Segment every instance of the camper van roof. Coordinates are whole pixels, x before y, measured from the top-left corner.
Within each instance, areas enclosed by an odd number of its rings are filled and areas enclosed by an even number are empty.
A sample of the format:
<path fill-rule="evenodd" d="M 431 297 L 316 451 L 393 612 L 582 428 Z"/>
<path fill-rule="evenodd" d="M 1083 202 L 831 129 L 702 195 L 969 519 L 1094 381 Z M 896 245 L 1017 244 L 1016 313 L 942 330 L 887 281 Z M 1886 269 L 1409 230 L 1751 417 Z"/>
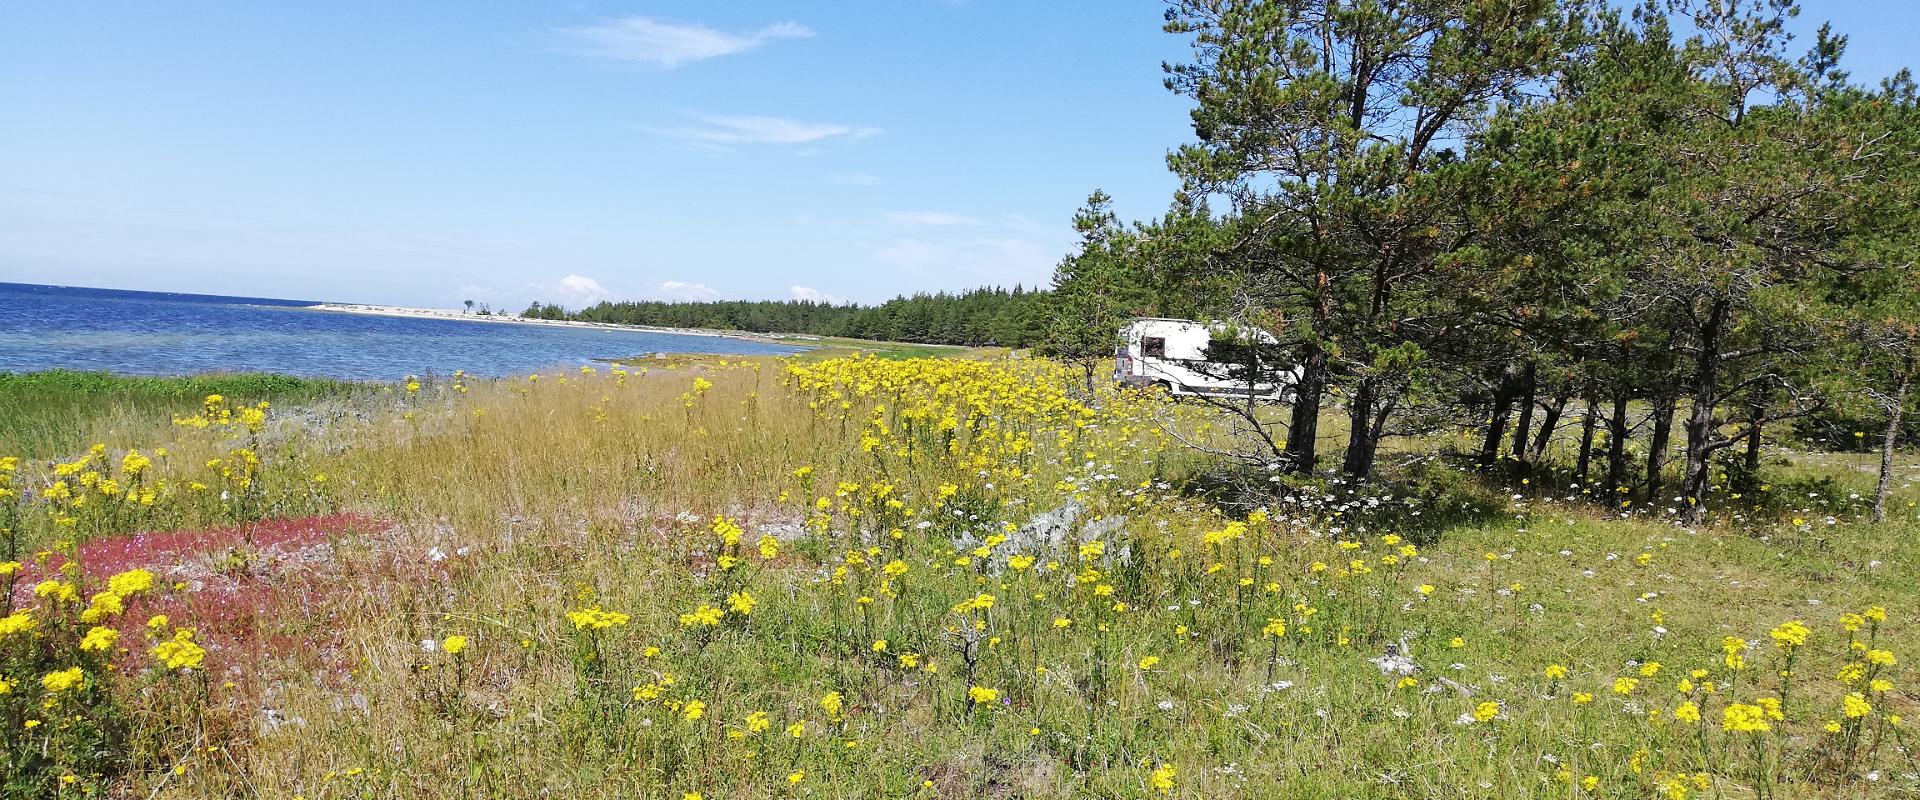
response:
<path fill-rule="evenodd" d="M 1223 327 L 1225 323 L 1218 319 L 1207 322 L 1201 322 L 1196 320 L 1173 318 L 1143 317 L 1132 319 L 1130 323 L 1153 322 L 1164 322 L 1215 328 Z"/>

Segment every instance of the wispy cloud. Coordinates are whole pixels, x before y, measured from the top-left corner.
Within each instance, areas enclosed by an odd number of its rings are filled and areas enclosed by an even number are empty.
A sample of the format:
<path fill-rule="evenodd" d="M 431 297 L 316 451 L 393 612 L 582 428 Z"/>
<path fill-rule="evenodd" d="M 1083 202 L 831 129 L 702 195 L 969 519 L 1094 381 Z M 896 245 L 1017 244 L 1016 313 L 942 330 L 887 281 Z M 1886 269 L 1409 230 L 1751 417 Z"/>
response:
<path fill-rule="evenodd" d="M 652 132 L 696 144 L 718 146 L 750 144 L 803 144 L 843 138 L 860 139 L 878 135 L 881 129 L 834 123 L 816 123 L 769 116 L 731 116 L 700 114 L 689 114 L 701 125 L 670 128 L 652 128 Z"/>
<path fill-rule="evenodd" d="M 659 284 L 655 293 L 659 299 L 671 301 L 708 301 L 720 298 L 719 292 L 704 284 L 679 281 L 666 281 Z"/>
<path fill-rule="evenodd" d="M 846 299 L 810 287 L 794 285 L 788 288 L 791 298 L 798 301 L 809 301 L 837 305 L 846 303 Z"/>
<path fill-rule="evenodd" d="M 926 225 L 941 226 L 978 224 L 980 220 L 964 215 L 945 212 L 921 211 L 901 211 L 888 213 L 887 218 L 893 222 L 914 225 Z"/>
<path fill-rule="evenodd" d="M 731 33 L 695 24 L 675 24 L 644 17 L 628 17 L 607 20 L 588 27 L 556 29 L 570 43 L 562 50 L 578 56 L 660 69 L 673 69 L 687 63 L 750 51 L 774 41 L 812 37 L 814 32 L 796 22 L 781 22 L 753 32 Z"/>

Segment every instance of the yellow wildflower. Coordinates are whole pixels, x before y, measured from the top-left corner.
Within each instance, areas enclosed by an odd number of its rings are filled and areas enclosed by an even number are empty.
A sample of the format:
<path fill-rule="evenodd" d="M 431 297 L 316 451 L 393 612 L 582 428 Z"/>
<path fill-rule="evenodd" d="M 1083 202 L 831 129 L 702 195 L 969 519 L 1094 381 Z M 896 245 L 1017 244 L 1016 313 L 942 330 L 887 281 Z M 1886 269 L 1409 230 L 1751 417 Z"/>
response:
<path fill-rule="evenodd" d="M 620 612 L 604 611 L 598 605 L 566 613 L 567 619 L 578 629 L 602 630 L 626 624 L 630 621 L 629 615 Z"/>
<path fill-rule="evenodd" d="M 1844 715 L 1849 718 L 1859 718 L 1867 716 L 1872 713 L 1873 707 L 1860 692 L 1854 692 L 1843 696 L 1842 707 Z"/>
<path fill-rule="evenodd" d="M 1170 794 L 1174 787 L 1177 770 L 1170 764 L 1162 763 L 1149 775 L 1148 784 L 1150 788 L 1163 794 Z"/>
<path fill-rule="evenodd" d="M 1733 732 L 1762 732 L 1771 730 L 1763 710 L 1759 705 L 1731 703 L 1723 711 L 1722 730 Z"/>
<path fill-rule="evenodd" d="M 192 629 L 180 628 L 175 630 L 173 638 L 156 645 L 150 653 L 168 669 L 192 669 L 200 667 L 207 652 L 193 641 L 194 633 Z"/>
<path fill-rule="evenodd" d="M 118 637 L 118 631 L 110 627 L 95 626 L 88 631 L 79 646 L 81 650 L 103 652 L 111 649 Z"/>
<path fill-rule="evenodd" d="M 1769 636 L 1774 642 L 1777 647 L 1788 650 L 1806 645 L 1811 630 L 1801 621 L 1796 620 L 1783 623 L 1769 631 Z"/>
<path fill-rule="evenodd" d="M 0 640 L 8 636 L 33 630 L 38 624 L 29 611 L 22 610 L 0 618 Z"/>
<path fill-rule="evenodd" d="M 705 626 L 709 627 L 718 625 L 724 616 L 725 612 L 712 606 L 702 603 L 692 612 L 680 615 L 679 620 L 681 625 L 687 627 Z M 751 609 L 751 601 L 749 597 L 748 606 Z"/>
<path fill-rule="evenodd" d="M 67 669 L 49 673 L 42 677 L 41 682 L 44 689 L 51 693 L 57 693 L 82 688 L 86 685 L 86 677 L 84 671 L 79 667 L 75 666 Z"/>

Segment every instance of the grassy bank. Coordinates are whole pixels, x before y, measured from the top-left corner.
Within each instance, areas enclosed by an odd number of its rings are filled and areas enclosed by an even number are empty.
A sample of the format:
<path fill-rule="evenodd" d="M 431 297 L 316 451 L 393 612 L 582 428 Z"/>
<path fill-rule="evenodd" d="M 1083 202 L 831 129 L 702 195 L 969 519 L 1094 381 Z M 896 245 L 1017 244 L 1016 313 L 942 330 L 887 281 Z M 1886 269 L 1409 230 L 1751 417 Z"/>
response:
<path fill-rule="evenodd" d="M 792 357 L 799 361 L 817 361 L 854 356 L 869 356 L 890 360 L 921 358 L 971 358 L 1006 352 L 1004 348 L 975 347 L 868 340 L 838 337 L 806 336 L 765 337 L 767 342 L 806 348 Z M 730 356 L 701 354 L 650 354 L 624 359 L 604 359 L 605 363 L 632 367 L 677 366 L 724 361 Z"/>
<path fill-rule="evenodd" d="M 1003 351 L 1005 348 L 978 347 L 881 341 L 836 337 L 818 337 L 804 342 L 814 349 L 802 354 L 803 360 L 820 360 L 858 355 L 871 355 L 882 359 L 938 358 L 964 357 Z"/>
<path fill-rule="evenodd" d="M 1600 510 L 1560 481 L 1489 481 L 1436 462 L 1406 469 L 1394 487 L 1319 486 L 1250 513 L 1220 509 L 1193 490 L 1217 467 L 1172 442 L 1220 435 L 1206 408 L 1139 393 L 1073 396 L 1073 374 L 1033 360 L 743 360 L 420 386 L 297 447 L 266 418 L 174 427 L 173 457 L 130 479 L 117 449 L 87 467 L 124 482 L 196 482 L 265 499 L 308 493 L 379 524 L 298 546 L 237 543 L 124 600 L 183 609 L 157 629 L 129 610 L 112 657 L 80 648 L 89 600 L 34 599 L 35 661 L 0 660 L 16 692 L 0 698 L 0 719 L 38 754 L 39 787 L 178 797 L 967 797 L 1887 797 L 1920 792 L 1907 724 L 1920 548 L 1913 512 L 1878 527 L 1806 502 L 1688 530 L 1659 510 Z M 96 540 L 90 511 L 16 502 L 20 523 L 50 532 L 49 512 L 77 517 L 67 536 Z M 157 668 L 155 652 L 186 626 L 206 653 L 192 668 Z M 251 615 L 190 610 L 226 574 Z M 81 697 L 43 686 L 40 676 L 77 666 L 100 693 Z M 247 484 L 206 464 L 239 448 L 260 459 Z M 125 759 L 102 760 L 80 745 L 106 741 Z M 53 476 L 22 471 L 13 485 L 44 488 Z M 102 590 L 99 575 L 75 586 L 76 599 Z"/>
<path fill-rule="evenodd" d="M 96 441 L 115 441 L 127 447 L 141 442 L 126 440 L 126 428 L 146 429 L 177 414 L 191 414 L 208 394 L 220 394 L 247 405 L 255 402 L 296 403 L 354 391 L 355 383 L 256 373 L 215 374 L 181 377 L 151 377 L 65 370 L 51 370 L 26 373 L 0 373 L 0 453 L 29 457 L 61 457 L 76 453 Z"/>

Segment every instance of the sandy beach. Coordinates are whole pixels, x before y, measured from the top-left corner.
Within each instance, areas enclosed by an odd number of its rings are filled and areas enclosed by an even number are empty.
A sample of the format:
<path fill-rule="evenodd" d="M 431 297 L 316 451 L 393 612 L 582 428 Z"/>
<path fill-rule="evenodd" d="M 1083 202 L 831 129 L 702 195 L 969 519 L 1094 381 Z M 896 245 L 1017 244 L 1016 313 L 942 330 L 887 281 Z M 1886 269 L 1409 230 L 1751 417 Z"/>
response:
<path fill-rule="evenodd" d="M 762 334 L 738 331 L 630 325 L 581 321 L 539 319 L 504 313 L 478 314 L 456 309 L 439 309 L 367 304 L 322 303 L 309 307 L 313 310 L 381 316 L 430 318 L 469 322 L 533 325 L 663 333 L 729 338 L 758 342 L 787 344 L 812 340 L 819 338 L 802 335 L 776 334 Z"/>

